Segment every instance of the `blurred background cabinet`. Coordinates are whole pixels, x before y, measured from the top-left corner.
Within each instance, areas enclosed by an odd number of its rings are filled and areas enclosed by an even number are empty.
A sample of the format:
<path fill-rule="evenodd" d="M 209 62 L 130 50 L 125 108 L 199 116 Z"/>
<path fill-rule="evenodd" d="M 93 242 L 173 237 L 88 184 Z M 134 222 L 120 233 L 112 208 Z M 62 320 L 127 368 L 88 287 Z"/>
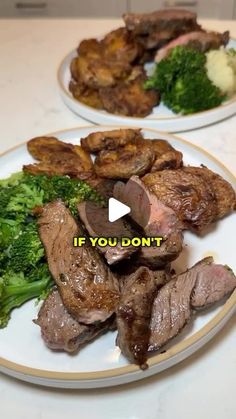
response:
<path fill-rule="evenodd" d="M 120 17 L 125 11 L 142 12 L 146 12 L 156 10 L 160 8 L 185 8 L 197 12 L 200 17 L 212 18 L 229 19 L 236 18 L 236 0 L 0 0 L 0 17 L 89 17 Z"/>
<path fill-rule="evenodd" d="M 233 19 L 236 0 L 128 0 L 128 6 L 131 11 L 143 12 L 152 11 L 159 8 L 181 8 L 188 9 L 197 13 L 199 17 L 225 19 Z"/>
<path fill-rule="evenodd" d="M 0 16 L 11 17 L 52 17 L 120 17 L 127 9 L 127 0 L 0 0 Z"/>

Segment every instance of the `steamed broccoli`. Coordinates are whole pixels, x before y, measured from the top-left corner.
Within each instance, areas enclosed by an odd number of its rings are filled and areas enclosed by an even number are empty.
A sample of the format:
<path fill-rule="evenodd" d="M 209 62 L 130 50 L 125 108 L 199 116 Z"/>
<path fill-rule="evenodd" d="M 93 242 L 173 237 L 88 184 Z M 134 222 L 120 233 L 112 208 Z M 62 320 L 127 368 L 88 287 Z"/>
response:
<path fill-rule="evenodd" d="M 37 226 L 35 221 L 26 225 L 25 229 L 19 234 L 8 248 L 7 252 L 9 259 L 8 266 L 13 269 L 17 272 L 24 272 L 28 269 L 36 266 L 37 264 L 44 255 L 44 250 L 43 246 L 39 237 Z"/>
<path fill-rule="evenodd" d="M 61 176 L 57 175 L 49 177 L 45 175 L 40 175 L 36 176 L 28 174 L 24 174 L 24 178 L 26 183 L 31 185 L 32 189 L 43 191 L 43 202 L 50 202 L 56 199 L 61 198 L 69 207 L 73 213 L 77 213 L 76 204 L 79 202 L 85 200 L 102 201 L 101 197 L 97 194 L 98 193 L 82 180 L 76 179 L 72 179 L 67 176 Z"/>
<path fill-rule="evenodd" d="M 210 80 L 207 75 L 206 64 L 206 58 L 205 54 L 185 46 L 177 46 L 171 51 L 169 56 L 161 61 L 156 67 L 154 74 L 145 83 L 145 88 L 149 89 L 154 88 L 160 91 L 163 102 L 176 113 L 189 114 L 212 108 L 220 105 L 225 98 L 220 91 Z"/>
<path fill-rule="evenodd" d="M 7 248 L 15 237 L 20 233 L 21 229 L 22 219 L 20 218 L 16 219 L 0 218 L 0 251 L 1 251 Z"/>
<path fill-rule="evenodd" d="M 219 89 L 210 82 L 205 72 L 198 72 L 195 74 L 185 74 L 176 81 L 172 88 L 168 93 L 163 95 L 163 99 L 164 103 L 176 113 L 190 114 L 204 110 L 210 109 L 220 105 L 223 97 L 220 92 Z"/>
<path fill-rule="evenodd" d="M 59 198 L 63 200 L 69 207 L 74 214 L 77 212 L 76 205 L 79 201 L 88 200 L 102 201 L 98 194 L 88 185 L 84 182 L 76 179 L 71 179 L 66 176 L 55 176 L 49 177 L 45 175 L 39 175 L 35 176 L 21 172 L 13 175 L 9 179 L 0 180 L 0 328 L 6 326 L 10 317 L 10 312 L 14 307 L 18 307 L 30 299 L 46 295 L 48 291 L 53 285 L 53 281 L 48 269 L 45 253 L 38 232 L 37 224 L 33 209 Z"/>
<path fill-rule="evenodd" d="M 49 272 L 46 264 L 44 263 L 33 269 L 28 275 L 24 275 L 23 272 L 17 273 L 10 270 L 5 273 L 0 279 L 0 328 L 6 327 L 8 323 L 10 316 L 10 312 L 15 308 L 20 306 L 27 301 L 33 298 L 39 297 L 52 287 L 53 283 L 51 276 Z"/>

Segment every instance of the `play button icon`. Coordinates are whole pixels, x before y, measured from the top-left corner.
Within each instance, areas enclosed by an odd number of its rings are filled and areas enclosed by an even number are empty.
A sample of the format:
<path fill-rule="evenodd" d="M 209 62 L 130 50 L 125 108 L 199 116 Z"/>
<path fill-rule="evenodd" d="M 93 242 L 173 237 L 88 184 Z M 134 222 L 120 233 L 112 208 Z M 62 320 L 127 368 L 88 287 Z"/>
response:
<path fill-rule="evenodd" d="M 110 198 L 108 204 L 108 216 L 109 222 L 114 222 L 117 220 L 130 213 L 131 211 L 130 207 L 129 207 L 121 202 L 114 198 Z"/>

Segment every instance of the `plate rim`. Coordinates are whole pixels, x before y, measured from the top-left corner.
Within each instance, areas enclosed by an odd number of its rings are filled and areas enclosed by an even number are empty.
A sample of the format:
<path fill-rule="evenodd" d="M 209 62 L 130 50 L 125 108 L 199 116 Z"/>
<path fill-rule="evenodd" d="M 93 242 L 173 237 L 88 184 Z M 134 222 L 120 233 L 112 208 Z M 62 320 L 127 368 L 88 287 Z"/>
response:
<path fill-rule="evenodd" d="M 140 372 L 140 369 L 137 365 L 131 364 L 121 367 L 108 369 L 108 370 L 85 372 L 66 372 L 40 369 L 26 366 L 0 357 L 0 366 L 3 370 L 8 371 L 26 376 L 48 380 L 57 380 L 61 382 L 72 381 L 91 382 L 97 380 L 103 380 L 125 376 Z M 199 341 L 214 331 L 221 323 L 225 317 L 235 310 L 236 304 L 236 289 L 225 303 L 217 314 L 204 326 L 196 333 L 184 340 L 176 344 L 164 353 L 155 355 L 148 359 L 148 363 L 149 369 L 171 359 L 177 355 L 183 353 Z M 191 142 L 171 133 L 150 128 L 141 128 L 145 131 L 148 131 L 172 137 L 178 141 L 189 146 L 206 155 L 211 160 L 225 171 L 234 184 L 236 184 L 236 176 L 222 163 L 215 157 L 201 147 L 192 143 Z M 93 125 L 84 125 L 48 133 L 42 135 L 49 136 L 63 134 L 69 132 L 79 131 L 82 129 L 114 129 L 127 128 L 127 126 L 123 126 L 103 125 L 99 126 Z M 26 140 L 0 153 L 0 158 L 27 144 Z M 131 126 L 129 128 L 135 128 Z"/>
<path fill-rule="evenodd" d="M 117 119 L 117 123 L 119 123 L 118 119 L 121 118 L 126 121 L 132 119 L 134 123 L 143 120 L 146 122 L 150 121 L 150 123 L 157 122 L 168 122 L 168 121 L 172 122 L 176 121 L 178 122 L 182 119 L 186 121 L 192 118 L 196 118 L 214 113 L 217 110 L 224 109 L 229 106 L 234 104 L 236 101 L 236 93 L 227 101 L 220 105 L 216 107 L 198 112 L 188 115 L 177 114 L 173 116 L 159 117 L 153 118 L 155 117 L 139 117 L 120 115 L 108 112 L 104 110 L 97 109 L 87 105 L 77 100 L 70 94 L 68 89 L 66 88 L 64 84 L 61 76 L 63 68 L 66 62 L 70 56 L 76 52 L 76 49 L 73 49 L 63 57 L 59 63 L 57 70 L 57 80 L 59 87 L 64 95 L 69 99 L 76 105 L 78 105 L 85 109 L 85 110 L 90 111 L 98 112 L 101 116 L 110 117 Z M 234 41 L 236 44 L 236 38 L 230 37 L 230 41 Z"/>

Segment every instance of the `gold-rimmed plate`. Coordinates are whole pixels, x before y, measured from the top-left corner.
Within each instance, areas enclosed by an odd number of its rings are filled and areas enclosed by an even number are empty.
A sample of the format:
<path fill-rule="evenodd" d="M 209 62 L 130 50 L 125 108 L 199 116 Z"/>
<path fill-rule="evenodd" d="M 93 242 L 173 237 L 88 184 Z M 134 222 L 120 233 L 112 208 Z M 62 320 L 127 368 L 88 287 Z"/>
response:
<path fill-rule="evenodd" d="M 104 125 L 125 125 L 148 128 L 152 128 L 169 132 L 177 132 L 191 130 L 212 124 L 228 118 L 236 113 L 236 94 L 231 99 L 226 101 L 221 105 L 212 109 L 188 115 L 179 115 L 175 114 L 162 103 L 154 108 L 151 114 L 144 118 L 128 117 L 109 113 L 104 110 L 98 110 L 84 104 L 73 97 L 68 87 L 71 76 L 70 73 L 70 64 L 72 60 L 77 54 L 75 50 L 71 52 L 64 58 L 59 66 L 57 74 L 57 78 L 60 94 L 66 106 L 79 116 L 93 123 Z M 236 40 L 231 39 L 227 47 L 236 49 Z"/>
<path fill-rule="evenodd" d="M 145 371 L 140 370 L 137 366 L 130 365 L 122 355 L 115 344 L 116 332 L 110 332 L 85 347 L 76 355 L 50 351 L 45 345 L 40 335 L 40 329 L 31 320 L 36 317 L 39 308 L 33 300 L 13 312 L 12 318 L 7 328 L 0 330 L 0 371 L 20 379 L 37 384 L 56 387 L 71 388 L 89 388 L 108 387 L 139 380 L 164 370 L 182 361 L 208 342 L 225 324 L 235 311 L 236 303 L 236 291 L 229 299 L 210 310 L 203 312 L 195 318 L 183 332 L 165 348 L 166 352 L 152 356 L 149 360 L 149 368 Z M 181 255 L 173 265 L 178 272 L 182 271 L 204 257 L 211 254 L 217 262 L 227 264 L 236 270 L 235 254 L 230 238 L 236 230 L 236 214 L 234 213 L 217 223 L 205 237 L 200 238 L 189 232 L 185 232 L 185 246 Z M 195 165 L 203 164 L 221 175 L 236 187 L 236 181 L 233 175 L 219 162 L 205 151 L 177 137 L 152 130 L 144 129 L 143 133 L 146 138 L 160 138 L 168 140 L 171 144 L 183 153 L 185 163 Z M 22 165 L 33 161 L 24 143 L 0 156 L 0 178 L 6 177 L 12 173 L 21 170 Z M 78 144 L 81 138 L 94 131 L 113 129 L 112 127 L 97 127 L 93 126 L 73 129 L 50 134 L 55 136 L 64 141 Z"/>

